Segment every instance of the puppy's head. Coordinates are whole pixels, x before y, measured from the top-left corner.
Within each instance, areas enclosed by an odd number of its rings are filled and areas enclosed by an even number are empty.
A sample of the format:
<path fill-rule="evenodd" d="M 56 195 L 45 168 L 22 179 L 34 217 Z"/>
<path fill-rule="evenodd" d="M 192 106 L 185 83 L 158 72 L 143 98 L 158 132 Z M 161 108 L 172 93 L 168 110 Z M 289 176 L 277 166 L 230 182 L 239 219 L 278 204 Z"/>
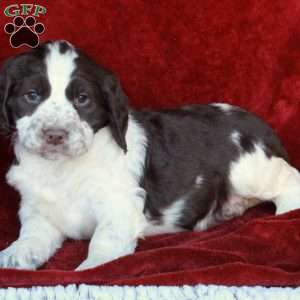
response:
<path fill-rule="evenodd" d="M 69 43 L 62 41 L 55 41 L 46 43 L 30 52 L 24 53 L 10 59 L 5 63 L 0 74 L 0 117 L 1 127 L 8 130 L 16 129 L 18 142 L 31 152 L 37 153 L 48 159 L 55 159 L 65 155 L 73 157 L 87 152 L 92 143 L 94 135 L 98 130 L 106 126 L 110 129 L 112 135 L 118 145 L 126 152 L 127 148 L 125 137 L 127 128 L 128 116 L 127 98 L 121 88 L 119 82 L 113 74 L 98 65 Z"/>

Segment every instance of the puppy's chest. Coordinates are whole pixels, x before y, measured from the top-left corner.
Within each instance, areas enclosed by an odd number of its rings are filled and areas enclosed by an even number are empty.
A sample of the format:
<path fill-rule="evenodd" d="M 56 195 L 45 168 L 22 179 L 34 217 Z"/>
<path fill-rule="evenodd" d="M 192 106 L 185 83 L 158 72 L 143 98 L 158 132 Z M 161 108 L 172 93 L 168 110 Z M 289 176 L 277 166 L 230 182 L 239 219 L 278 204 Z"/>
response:
<path fill-rule="evenodd" d="M 122 191 L 126 185 L 126 177 L 120 170 L 118 171 L 108 165 L 102 164 L 98 161 L 83 161 L 82 163 L 58 165 L 53 165 L 31 164 L 30 168 L 26 162 L 12 167 L 7 176 L 8 182 L 21 192 L 21 211 L 28 211 L 25 213 L 39 214 L 44 216 L 62 232 L 68 237 L 81 239 L 86 238 L 90 238 L 97 224 L 97 220 L 101 214 L 101 207 L 108 204 L 108 202 L 116 191 Z"/>
<path fill-rule="evenodd" d="M 94 203 L 98 198 L 101 203 L 101 194 L 96 192 L 93 193 L 88 187 L 87 183 L 80 183 L 75 180 L 73 181 L 71 180 L 64 185 L 56 184 L 49 184 L 46 186 L 42 187 L 42 183 L 40 186 L 42 190 L 39 197 L 28 197 L 28 202 L 25 196 L 23 201 L 24 205 L 28 205 L 39 214 L 44 216 L 62 232 L 67 236 L 71 238 L 80 239 L 90 238 L 96 226 L 96 216 L 94 210 Z"/>

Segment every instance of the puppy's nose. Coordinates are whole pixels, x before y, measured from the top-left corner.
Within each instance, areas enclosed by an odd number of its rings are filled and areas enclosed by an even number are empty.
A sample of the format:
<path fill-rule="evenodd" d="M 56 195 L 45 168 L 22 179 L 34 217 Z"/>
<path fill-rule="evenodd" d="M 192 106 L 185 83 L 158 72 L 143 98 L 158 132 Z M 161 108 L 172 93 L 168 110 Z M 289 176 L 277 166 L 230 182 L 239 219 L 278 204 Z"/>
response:
<path fill-rule="evenodd" d="M 64 143 L 68 135 L 68 133 L 66 130 L 60 129 L 45 129 L 47 130 L 43 130 L 44 139 L 48 144 L 56 146 Z"/>

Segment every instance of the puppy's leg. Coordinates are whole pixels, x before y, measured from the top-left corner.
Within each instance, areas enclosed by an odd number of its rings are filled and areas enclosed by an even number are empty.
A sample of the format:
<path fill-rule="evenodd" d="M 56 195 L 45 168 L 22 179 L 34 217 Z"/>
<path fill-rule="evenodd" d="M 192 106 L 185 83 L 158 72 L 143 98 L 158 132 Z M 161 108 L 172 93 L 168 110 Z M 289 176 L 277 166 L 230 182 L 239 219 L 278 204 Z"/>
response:
<path fill-rule="evenodd" d="M 279 182 L 280 187 L 281 187 L 279 195 L 273 200 L 277 208 L 276 214 L 280 214 L 296 209 L 300 208 L 300 176 L 299 171 L 292 167 L 284 161 L 282 163 L 282 168 L 281 172 L 280 177 L 281 182 Z"/>
<path fill-rule="evenodd" d="M 5 268 L 10 268 L 34 270 L 46 262 L 62 244 L 63 240 L 62 234 L 44 218 L 39 216 L 32 217 L 22 221 L 22 223 L 19 238 L 7 248 L 0 252 L 0 267 Z"/>
<path fill-rule="evenodd" d="M 145 218 L 141 209 L 139 209 L 130 203 L 128 199 L 119 199 L 115 205 L 106 205 L 106 207 L 101 206 L 95 209 L 100 212 L 98 216 L 98 224 L 90 242 L 87 259 L 78 266 L 76 270 L 82 270 L 95 267 L 123 256 L 134 253 L 137 243 L 137 239 L 141 236 L 146 224 Z"/>
<path fill-rule="evenodd" d="M 300 175 L 298 171 L 290 165 L 283 159 L 275 156 L 268 157 L 261 146 L 256 145 L 254 151 L 243 154 L 236 162 L 232 163 L 229 177 L 233 190 L 233 194 L 246 198 L 254 198 L 263 201 L 273 201 L 276 206 L 276 214 L 281 214 L 296 209 L 300 208 Z"/>

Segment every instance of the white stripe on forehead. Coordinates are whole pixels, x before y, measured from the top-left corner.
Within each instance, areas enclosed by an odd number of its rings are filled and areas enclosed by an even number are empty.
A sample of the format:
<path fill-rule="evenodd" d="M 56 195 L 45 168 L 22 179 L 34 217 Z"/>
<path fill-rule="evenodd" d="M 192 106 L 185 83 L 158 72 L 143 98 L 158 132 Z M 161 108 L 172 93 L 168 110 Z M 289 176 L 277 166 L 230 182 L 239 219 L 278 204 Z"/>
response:
<path fill-rule="evenodd" d="M 65 92 L 67 87 L 71 80 L 71 76 L 76 67 L 75 58 L 79 56 L 75 51 L 73 47 L 69 44 L 70 48 L 65 52 L 61 54 L 59 47 L 59 42 L 48 45 L 49 52 L 47 55 L 45 60 L 46 64 L 48 78 L 51 89 L 51 92 L 50 96 L 51 100 L 58 101 L 66 99 Z"/>

